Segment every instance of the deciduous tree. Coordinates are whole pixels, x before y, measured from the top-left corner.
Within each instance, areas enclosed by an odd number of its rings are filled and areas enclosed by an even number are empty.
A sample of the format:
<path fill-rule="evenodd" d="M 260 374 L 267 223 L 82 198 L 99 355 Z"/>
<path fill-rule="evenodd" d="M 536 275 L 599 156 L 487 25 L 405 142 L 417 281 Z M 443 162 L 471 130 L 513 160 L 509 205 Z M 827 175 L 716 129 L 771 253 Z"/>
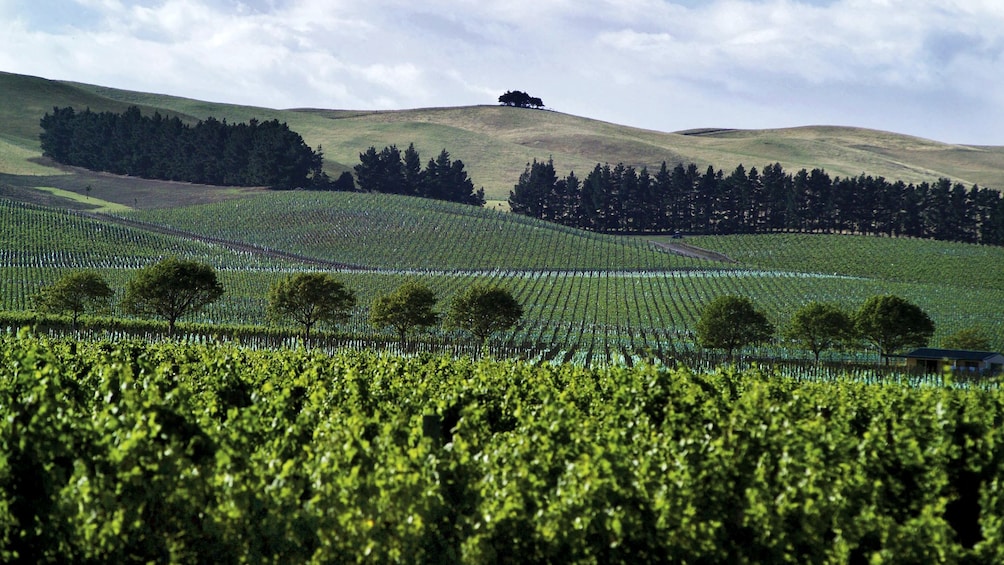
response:
<path fill-rule="evenodd" d="M 826 303 L 811 302 L 797 311 L 784 331 L 784 337 L 813 352 L 817 364 L 820 357 L 820 353 L 850 339 L 854 333 L 854 324 L 850 315 L 835 305 Z"/>
<path fill-rule="evenodd" d="M 508 290 L 497 286 L 475 283 L 454 298 L 447 313 L 446 322 L 447 327 L 460 329 L 471 333 L 482 345 L 495 333 L 511 328 L 516 325 L 523 313 L 522 307 Z"/>
<path fill-rule="evenodd" d="M 421 282 L 411 280 L 406 282 L 390 294 L 377 296 L 372 305 L 370 319 L 372 324 L 379 328 L 390 326 L 397 332 L 402 346 L 404 347 L 407 334 L 411 329 L 433 326 L 439 321 L 439 315 L 434 310 L 437 301 L 434 292 Z"/>
<path fill-rule="evenodd" d="M 726 350 L 727 358 L 731 360 L 735 350 L 752 344 L 769 340 L 774 332 L 774 328 L 764 313 L 756 309 L 748 298 L 729 295 L 723 295 L 715 298 L 703 309 L 696 328 L 698 342 L 703 347 Z"/>
<path fill-rule="evenodd" d="M 888 365 L 888 356 L 895 352 L 906 348 L 926 346 L 933 334 L 935 329 L 933 321 L 920 307 L 900 297 L 893 295 L 882 295 L 869 298 L 855 315 L 854 322 L 858 333 L 877 348 Z"/>
<path fill-rule="evenodd" d="M 43 311 L 58 313 L 69 313 L 72 320 L 72 329 L 77 330 L 79 316 L 87 310 L 108 309 L 114 292 L 109 286 L 103 277 L 95 271 L 86 270 L 71 272 L 63 276 L 51 286 L 44 289 L 36 298 L 36 304 Z"/>
<path fill-rule="evenodd" d="M 268 297 L 268 311 L 273 317 L 288 318 L 304 327 L 303 339 L 308 341 L 311 328 L 318 322 L 336 323 L 347 319 L 350 311 L 356 302 L 354 293 L 332 275 L 324 273 L 298 273 L 277 282 L 270 290 Z"/>
<path fill-rule="evenodd" d="M 182 316 L 195 313 L 221 297 L 224 291 L 222 285 L 217 281 L 216 272 L 211 266 L 190 260 L 183 260 L 172 257 L 142 269 L 128 282 L 123 302 L 123 306 L 127 312 L 139 315 L 154 315 L 164 318 L 168 323 L 168 333 L 173 335 L 176 321 Z"/>

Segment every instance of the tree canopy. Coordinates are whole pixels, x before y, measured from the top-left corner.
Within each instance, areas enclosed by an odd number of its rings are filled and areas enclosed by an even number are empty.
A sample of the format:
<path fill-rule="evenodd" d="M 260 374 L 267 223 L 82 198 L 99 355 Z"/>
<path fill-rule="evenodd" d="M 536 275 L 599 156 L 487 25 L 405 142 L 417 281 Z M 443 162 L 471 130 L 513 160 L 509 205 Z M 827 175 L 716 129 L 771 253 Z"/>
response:
<path fill-rule="evenodd" d="M 69 313 L 71 317 L 73 330 L 77 328 L 79 316 L 87 310 L 106 310 L 110 308 L 110 302 L 114 292 L 101 275 L 94 271 L 86 270 L 70 272 L 64 275 L 51 286 L 44 289 L 36 298 L 37 305 L 42 311 L 60 313 Z"/>
<path fill-rule="evenodd" d="M 934 333 L 935 325 L 928 315 L 918 306 L 898 296 L 893 295 L 871 296 L 861 307 L 855 315 L 854 320 L 857 331 L 862 337 L 877 348 L 881 356 L 888 362 L 888 356 L 903 349 L 926 346 Z"/>
<path fill-rule="evenodd" d="M 288 318 L 303 326 L 304 332 L 303 337 L 304 341 L 308 340 L 311 328 L 318 322 L 336 323 L 347 319 L 350 311 L 355 305 L 356 301 L 354 293 L 332 275 L 324 273 L 297 273 L 278 282 L 271 287 L 268 297 L 268 309 L 271 316 L 279 318 Z"/>
<path fill-rule="evenodd" d="M 981 327 L 969 327 L 958 331 L 946 337 L 942 343 L 942 347 L 949 349 L 967 350 L 974 351 L 989 351 L 991 348 L 991 341 L 986 330 Z"/>
<path fill-rule="evenodd" d="M 774 328 L 764 313 L 757 309 L 748 298 L 730 295 L 723 295 L 715 298 L 703 308 L 696 327 L 697 340 L 702 347 L 726 350 L 727 358 L 731 359 L 735 350 L 756 343 L 767 341 L 773 336 Z"/>
<path fill-rule="evenodd" d="M 517 90 L 515 91 L 508 91 L 499 96 L 498 100 L 501 105 L 528 108 L 541 108 L 545 106 L 540 98 L 534 97 L 522 91 Z"/>
<path fill-rule="evenodd" d="M 494 333 L 514 327 L 522 316 L 524 311 L 508 289 L 476 282 L 453 298 L 446 316 L 446 324 L 448 328 L 460 329 L 471 333 L 480 343 L 485 344 Z"/>
<path fill-rule="evenodd" d="M 210 117 L 192 126 L 181 121 L 177 116 L 167 118 L 158 113 L 144 117 L 137 106 L 132 106 L 121 114 L 109 112 L 75 111 L 72 107 L 54 108 L 52 114 L 46 113 L 41 120 L 40 142 L 44 154 L 61 163 L 124 175 L 216 185 L 263 186 L 278 189 L 308 188 L 327 181 L 322 172 L 322 153 L 309 148 L 300 135 L 278 120 L 260 121 L 253 119 L 247 123 L 233 124 Z"/>
<path fill-rule="evenodd" d="M 173 335 L 176 322 L 180 317 L 195 313 L 220 298 L 225 290 L 217 280 L 216 273 L 211 266 L 191 260 L 183 260 L 171 257 L 139 270 L 127 284 L 123 305 L 127 312 L 139 315 L 154 315 L 164 318 L 168 323 L 168 333 Z"/>
<path fill-rule="evenodd" d="M 739 164 L 730 174 L 710 166 L 702 173 L 695 164 L 671 166 L 664 162 L 656 172 L 622 163 L 613 166 L 598 163 L 581 182 L 572 172 L 566 177 L 557 176 L 550 161 L 539 163 L 528 164 L 510 194 L 509 201 L 511 211 L 577 228 L 603 232 L 684 233 L 725 234 L 791 232 L 838 232 L 927 238 L 1004 246 L 1004 199 L 999 191 L 975 186 L 968 188 L 943 178 L 933 183 L 910 184 L 868 176 L 832 177 L 820 168 L 792 173 L 784 171 L 779 163 L 765 166 L 762 171 Z"/>
<path fill-rule="evenodd" d="M 403 348 L 408 332 L 412 329 L 432 326 L 439 322 L 439 315 L 434 310 L 437 301 L 434 292 L 424 284 L 416 280 L 408 280 L 390 294 L 380 295 L 375 298 L 370 313 L 370 320 L 373 325 L 379 328 L 390 326 L 397 332 Z"/>
<path fill-rule="evenodd" d="M 784 337 L 813 352 L 815 357 L 815 361 L 818 362 L 822 351 L 829 349 L 840 343 L 850 340 L 854 334 L 854 324 L 850 315 L 834 304 L 811 302 L 798 310 L 792 318 L 789 324 L 784 330 Z"/>
<path fill-rule="evenodd" d="M 359 155 L 360 163 L 354 167 L 360 190 L 368 192 L 399 194 L 457 202 L 481 207 L 485 202 L 483 189 L 475 190 L 473 182 L 469 177 L 461 160 L 453 160 L 444 148 L 436 159 L 430 159 L 425 168 L 421 169 L 421 157 L 411 143 L 403 154 L 396 146 L 392 145 L 378 151 L 373 146 Z"/>

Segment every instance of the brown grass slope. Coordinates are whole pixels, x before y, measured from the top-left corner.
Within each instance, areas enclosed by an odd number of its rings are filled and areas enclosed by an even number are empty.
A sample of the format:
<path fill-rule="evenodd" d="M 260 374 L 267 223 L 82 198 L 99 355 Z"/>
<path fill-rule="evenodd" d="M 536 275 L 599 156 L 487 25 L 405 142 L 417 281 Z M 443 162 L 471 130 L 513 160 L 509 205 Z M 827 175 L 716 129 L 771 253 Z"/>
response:
<path fill-rule="evenodd" d="M 487 199 L 505 200 L 528 161 L 553 159 L 561 176 L 573 170 L 583 179 L 596 163 L 624 163 L 653 170 L 661 163 L 696 163 L 703 171 L 709 164 L 728 173 L 739 164 L 759 168 L 778 161 L 788 171 L 821 167 L 832 176 L 855 176 L 862 173 L 910 182 L 933 181 L 940 177 L 995 188 L 1004 188 L 1004 148 L 947 144 L 905 135 L 851 127 L 821 126 L 763 130 L 699 130 L 671 133 L 627 127 L 558 112 L 500 107 L 493 105 L 389 111 L 355 111 L 312 109 L 277 110 L 207 102 L 160 94 L 141 93 L 97 86 L 0 73 L 0 92 L 5 103 L 0 106 L 0 173 L 25 175 L 66 174 L 31 162 L 38 157 L 38 118 L 54 106 L 90 107 L 94 110 L 120 111 L 131 105 L 194 121 L 211 115 L 231 122 L 275 118 L 287 123 L 313 147 L 322 146 L 330 174 L 352 169 L 364 149 L 394 144 L 402 149 L 413 142 L 426 162 L 446 148 L 454 159 L 462 159 L 476 185 L 485 187 Z M 123 202 L 131 206 L 135 199 L 122 195 Z"/>

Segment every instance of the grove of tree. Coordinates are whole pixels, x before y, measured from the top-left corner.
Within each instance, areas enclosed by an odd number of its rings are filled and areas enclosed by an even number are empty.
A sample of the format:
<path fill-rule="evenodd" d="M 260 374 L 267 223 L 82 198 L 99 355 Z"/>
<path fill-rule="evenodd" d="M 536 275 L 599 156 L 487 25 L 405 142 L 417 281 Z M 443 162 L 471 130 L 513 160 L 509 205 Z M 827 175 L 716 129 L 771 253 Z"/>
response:
<path fill-rule="evenodd" d="M 969 188 L 944 178 L 932 183 L 910 184 L 867 176 L 832 178 L 822 169 L 787 174 L 777 162 L 760 171 L 740 165 L 728 176 L 710 166 L 702 174 L 696 164 L 669 166 L 665 163 L 654 173 L 622 164 L 614 166 L 597 164 L 583 180 L 573 173 L 560 178 L 551 160 L 527 165 L 509 196 L 510 211 L 577 228 L 610 233 L 669 233 L 720 234 L 794 232 L 821 232 L 913 237 L 997 245 L 1004 245 L 1004 200 L 999 191 L 975 186 Z"/>
<path fill-rule="evenodd" d="M 393 144 L 378 151 L 372 146 L 359 155 L 360 163 L 354 167 L 357 182 L 360 190 L 367 192 L 398 194 L 456 202 L 482 207 L 485 202 L 483 189 L 476 189 L 464 168 L 462 160 L 452 160 L 448 152 L 444 149 L 422 169 L 420 155 L 411 143 L 403 154 Z"/>
<path fill-rule="evenodd" d="M 168 118 L 156 112 L 153 116 L 143 116 L 138 107 L 133 106 L 121 114 L 109 112 L 75 111 L 72 107 L 54 108 L 52 114 L 46 113 L 40 121 L 41 129 L 40 140 L 43 153 L 57 162 L 116 174 L 215 185 L 262 186 L 277 189 L 310 188 L 329 181 L 322 171 L 322 153 L 307 146 L 301 136 L 276 120 L 260 122 L 254 119 L 247 123 L 233 124 L 210 117 L 192 126 L 181 121 L 177 116 Z"/>

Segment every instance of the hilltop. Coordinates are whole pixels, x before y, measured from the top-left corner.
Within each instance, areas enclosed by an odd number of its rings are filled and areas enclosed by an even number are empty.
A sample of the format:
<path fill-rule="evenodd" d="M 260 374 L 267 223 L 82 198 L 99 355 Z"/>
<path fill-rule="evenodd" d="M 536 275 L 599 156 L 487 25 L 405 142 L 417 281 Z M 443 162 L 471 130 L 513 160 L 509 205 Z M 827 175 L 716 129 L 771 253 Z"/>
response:
<path fill-rule="evenodd" d="M 413 142 L 426 161 L 445 147 L 454 159 L 462 159 L 476 185 L 484 187 L 488 200 L 504 200 L 529 161 L 553 159 L 557 171 L 584 174 L 597 163 L 623 163 L 638 167 L 656 168 L 662 161 L 695 163 L 703 169 L 709 165 L 728 171 L 740 164 L 759 168 L 778 161 L 787 170 L 823 168 L 832 176 L 855 176 L 862 173 L 910 182 L 933 181 L 940 177 L 995 188 L 1004 187 L 1004 147 L 957 145 L 886 132 L 851 127 L 821 126 L 760 130 L 704 129 L 669 133 L 633 128 L 552 111 L 489 105 L 388 111 L 363 111 L 316 109 L 280 110 L 206 102 L 161 94 L 143 93 L 0 72 L 0 87 L 5 99 L 0 116 L 0 181 L 28 187 L 30 179 L 12 179 L 9 175 L 49 176 L 44 185 L 81 193 L 86 173 L 57 167 L 40 160 L 38 119 L 57 105 L 119 112 L 134 104 L 145 113 L 157 111 L 192 122 L 212 116 L 232 122 L 275 119 L 288 123 L 310 146 L 323 148 L 326 170 L 334 176 L 353 167 L 364 149 L 395 144 L 402 148 Z M 130 206 L 145 207 L 130 195 L 120 194 L 106 199 Z M 170 204 L 159 200 L 158 207 Z"/>

